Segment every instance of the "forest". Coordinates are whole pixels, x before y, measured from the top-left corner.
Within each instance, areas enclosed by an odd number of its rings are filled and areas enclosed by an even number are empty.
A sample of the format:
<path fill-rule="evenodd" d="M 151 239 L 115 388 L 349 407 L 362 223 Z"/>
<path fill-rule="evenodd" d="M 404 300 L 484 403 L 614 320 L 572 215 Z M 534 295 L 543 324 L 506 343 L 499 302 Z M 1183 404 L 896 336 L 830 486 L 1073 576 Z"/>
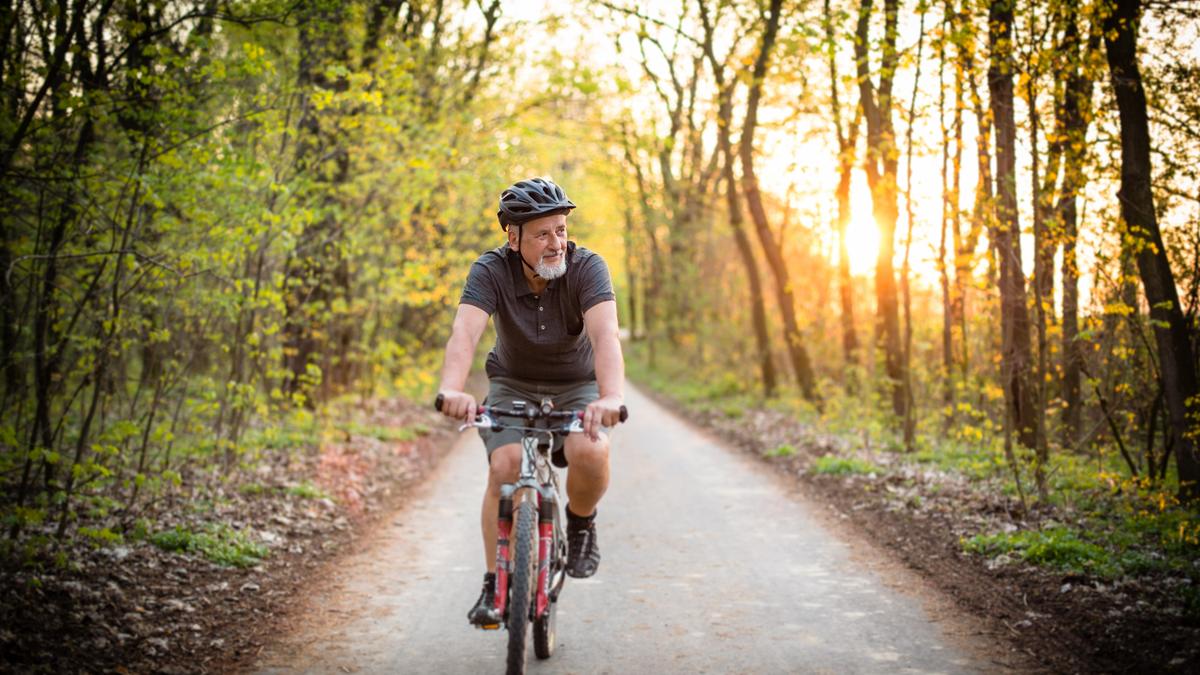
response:
<path fill-rule="evenodd" d="M 963 539 L 963 550 L 986 558 L 1002 555 L 1103 579 L 1156 579 L 1179 626 L 1200 623 L 1200 94 L 1200 2 L 1189 0 L 591 0 L 563 5 L 491 0 L 0 0 L 0 513 L 4 587 L 28 586 L 101 549 L 140 543 L 169 549 L 188 504 L 264 482 L 265 467 L 300 462 L 371 402 L 398 398 L 428 408 L 466 271 L 479 254 L 504 242 L 494 216 L 499 191 L 521 177 L 552 177 L 579 207 L 568 219 L 571 239 L 606 256 L 617 292 L 630 379 L 700 415 L 735 424 L 767 410 L 875 456 L 969 476 L 1017 525 Z M 191 534 L 243 541 L 215 516 Z M 837 472 L 876 473 L 853 450 Z M 759 450 L 779 460 L 802 451 L 784 441 Z"/>

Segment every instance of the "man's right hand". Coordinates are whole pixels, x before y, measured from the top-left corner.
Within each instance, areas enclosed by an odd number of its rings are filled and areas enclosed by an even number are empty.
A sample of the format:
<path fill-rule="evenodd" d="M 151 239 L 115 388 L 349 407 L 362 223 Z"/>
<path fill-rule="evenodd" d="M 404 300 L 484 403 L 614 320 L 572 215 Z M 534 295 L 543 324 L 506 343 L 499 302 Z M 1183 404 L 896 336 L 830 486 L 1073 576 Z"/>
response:
<path fill-rule="evenodd" d="M 443 390 L 438 393 L 442 398 L 441 413 L 448 417 L 469 422 L 474 420 L 478 406 L 474 397 L 464 392 L 448 390 Z"/>

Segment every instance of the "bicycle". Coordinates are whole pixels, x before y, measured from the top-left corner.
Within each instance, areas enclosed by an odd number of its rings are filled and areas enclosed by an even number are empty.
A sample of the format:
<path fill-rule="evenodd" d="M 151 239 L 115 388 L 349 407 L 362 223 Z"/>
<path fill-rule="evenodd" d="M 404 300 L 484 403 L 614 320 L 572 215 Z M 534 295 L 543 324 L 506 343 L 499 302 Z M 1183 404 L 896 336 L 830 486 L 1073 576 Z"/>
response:
<path fill-rule="evenodd" d="M 507 652 L 507 672 L 511 675 L 524 673 L 526 658 L 526 640 L 529 624 L 533 625 L 534 652 L 539 659 L 549 659 L 555 650 L 557 601 L 566 579 L 567 548 L 558 478 L 552 464 L 551 451 L 556 436 L 582 432 L 583 411 L 554 411 L 552 401 L 546 397 L 535 407 L 522 400 L 512 401 L 512 407 L 478 406 L 475 421 L 460 426 L 459 431 L 474 427 L 492 430 L 514 429 L 522 431 L 522 455 L 520 472 L 516 482 L 502 485 L 499 510 L 495 605 L 509 633 Z M 439 393 L 434 405 L 440 412 L 444 398 Z M 620 406 L 620 422 L 628 418 L 627 408 Z M 522 424 L 504 423 L 495 418 L 518 419 Z M 535 552 L 534 525 L 536 521 L 537 535 Z M 499 630 L 500 624 L 483 627 Z"/>

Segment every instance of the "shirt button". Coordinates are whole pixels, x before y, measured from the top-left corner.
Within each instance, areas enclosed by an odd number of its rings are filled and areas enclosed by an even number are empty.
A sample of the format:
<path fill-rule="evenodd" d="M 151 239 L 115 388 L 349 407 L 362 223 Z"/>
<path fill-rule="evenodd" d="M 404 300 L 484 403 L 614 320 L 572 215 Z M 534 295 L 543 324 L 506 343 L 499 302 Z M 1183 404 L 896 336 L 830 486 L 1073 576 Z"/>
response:
<path fill-rule="evenodd" d="M 539 311 L 543 311 L 543 307 L 541 306 L 538 307 Z"/>
<path fill-rule="evenodd" d="M 545 330 L 545 326 L 543 325 L 541 325 L 540 328 L 541 330 Z"/>

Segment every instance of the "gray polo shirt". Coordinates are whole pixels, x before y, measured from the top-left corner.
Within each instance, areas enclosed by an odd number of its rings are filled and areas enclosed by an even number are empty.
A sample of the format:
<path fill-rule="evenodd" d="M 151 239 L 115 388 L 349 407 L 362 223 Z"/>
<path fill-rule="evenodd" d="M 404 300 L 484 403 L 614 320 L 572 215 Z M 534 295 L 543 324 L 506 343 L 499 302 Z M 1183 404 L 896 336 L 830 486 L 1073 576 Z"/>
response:
<path fill-rule="evenodd" d="M 460 302 L 478 307 L 492 316 L 496 331 L 496 342 L 486 360 L 486 372 L 489 377 L 508 377 L 522 380 L 546 382 L 575 382 L 595 379 L 593 350 L 583 326 L 583 313 L 598 303 L 615 299 L 609 268 L 601 256 L 569 241 L 567 252 L 567 273 L 562 277 L 552 280 L 540 295 L 535 295 L 525 279 L 520 256 L 506 245 L 486 252 L 472 265 Z"/>

